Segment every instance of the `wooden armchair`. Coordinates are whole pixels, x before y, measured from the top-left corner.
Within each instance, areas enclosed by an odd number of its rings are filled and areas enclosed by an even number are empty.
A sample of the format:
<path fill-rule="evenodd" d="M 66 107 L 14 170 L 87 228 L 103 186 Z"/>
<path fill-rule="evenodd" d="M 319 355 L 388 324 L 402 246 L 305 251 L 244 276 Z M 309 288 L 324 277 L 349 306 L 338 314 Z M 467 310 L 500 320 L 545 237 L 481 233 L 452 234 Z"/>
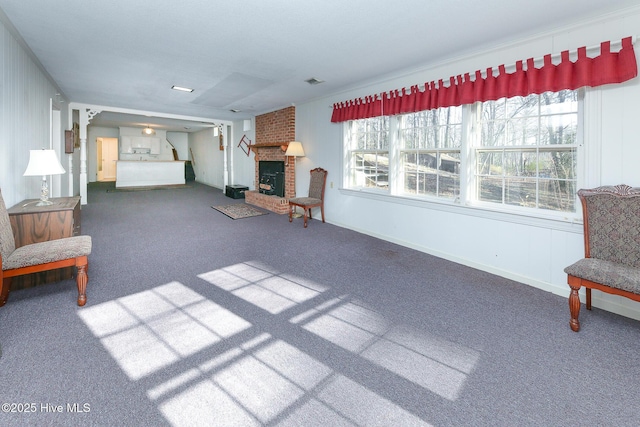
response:
<path fill-rule="evenodd" d="M 580 325 L 578 319 L 580 307 L 579 290 L 583 285 L 586 289 L 586 308 L 591 311 L 591 290 L 595 289 L 611 294 L 619 295 L 640 302 L 640 188 L 633 188 L 626 185 L 618 185 L 579 190 L 578 195 L 582 203 L 584 235 L 585 257 L 564 269 L 568 276 L 568 283 L 570 287 L 569 304 L 571 316 L 570 326 L 573 331 L 579 331 Z"/>
<path fill-rule="evenodd" d="M 309 192 L 307 197 L 299 197 L 289 199 L 289 222 L 292 222 L 293 214 L 297 206 L 303 208 L 304 212 L 304 227 L 307 228 L 307 217 L 312 218 L 311 208 L 318 207 L 320 208 L 323 223 L 325 222 L 324 211 L 324 194 L 326 182 L 327 171 L 321 168 L 316 168 L 310 171 L 311 176 L 310 183 Z"/>
<path fill-rule="evenodd" d="M 4 305 L 8 298 L 12 277 L 38 272 L 73 266 L 77 268 L 76 280 L 78 291 L 77 305 L 82 306 L 86 304 L 86 287 L 88 280 L 87 272 L 88 264 L 88 256 L 91 252 L 92 245 L 91 236 L 77 236 L 30 244 L 16 248 L 14 236 L 9 217 L 2 195 L 0 190 L 0 263 L 1 267 L 0 274 L 0 306 Z"/>

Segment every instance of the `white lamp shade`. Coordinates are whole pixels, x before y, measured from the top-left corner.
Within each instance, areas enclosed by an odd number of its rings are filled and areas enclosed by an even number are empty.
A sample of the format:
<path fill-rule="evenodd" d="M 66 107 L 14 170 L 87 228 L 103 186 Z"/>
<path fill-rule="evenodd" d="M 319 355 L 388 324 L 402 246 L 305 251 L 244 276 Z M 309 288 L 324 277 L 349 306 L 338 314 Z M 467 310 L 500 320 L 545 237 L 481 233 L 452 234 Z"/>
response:
<path fill-rule="evenodd" d="M 288 145 L 287 149 L 285 153 L 285 156 L 301 157 L 305 155 L 301 142 L 295 141 L 291 141 Z"/>
<path fill-rule="evenodd" d="M 62 166 L 54 150 L 48 150 L 42 149 L 40 150 L 30 150 L 30 156 L 28 165 L 23 175 L 24 176 L 42 176 L 58 174 L 62 174 L 66 172 Z"/>

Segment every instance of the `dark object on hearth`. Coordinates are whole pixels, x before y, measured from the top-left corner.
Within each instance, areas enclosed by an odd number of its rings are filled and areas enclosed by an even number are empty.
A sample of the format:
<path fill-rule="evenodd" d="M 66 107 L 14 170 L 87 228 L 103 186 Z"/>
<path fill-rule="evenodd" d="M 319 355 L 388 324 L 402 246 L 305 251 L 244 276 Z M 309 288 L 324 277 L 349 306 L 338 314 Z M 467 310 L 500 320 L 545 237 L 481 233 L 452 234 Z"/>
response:
<path fill-rule="evenodd" d="M 593 189 L 582 189 L 577 193 L 582 203 L 585 257 L 564 269 L 568 276 L 568 283 L 571 289 L 569 297 L 570 318 L 570 328 L 576 332 L 581 328 L 578 318 L 581 303 L 578 295 L 582 286 L 586 287 L 586 309 L 591 310 L 591 290 L 595 289 L 603 292 L 628 298 L 634 301 L 640 301 L 640 241 L 638 237 L 640 228 L 640 188 L 633 188 L 624 184 L 613 186 L 604 186 Z"/>
<path fill-rule="evenodd" d="M 266 172 L 262 174 L 259 185 L 259 192 L 266 195 L 273 195 L 281 197 L 285 196 L 284 195 L 284 172 Z"/>
<path fill-rule="evenodd" d="M 257 191 L 262 194 L 284 197 L 285 187 L 285 182 L 284 161 L 260 161 L 258 166 L 259 170 L 259 178 Z"/>
<path fill-rule="evenodd" d="M 195 174 L 193 166 L 191 161 L 185 161 L 185 179 L 187 182 L 196 180 L 195 179 Z"/>
<path fill-rule="evenodd" d="M 227 185 L 225 188 L 225 195 L 234 199 L 242 199 L 246 198 L 244 193 L 249 189 L 247 186 L 237 185 Z"/>
<path fill-rule="evenodd" d="M 327 171 L 321 168 L 316 168 L 310 171 L 311 176 L 308 197 L 298 197 L 289 199 L 289 222 L 292 222 L 293 215 L 297 206 L 302 207 L 304 211 L 304 227 L 307 228 L 307 218 L 312 218 L 311 213 L 311 209 L 318 206 L 320 209 L 323 223 L 325 222 L 324 213 L 324 194 L 326 182 Z"/>

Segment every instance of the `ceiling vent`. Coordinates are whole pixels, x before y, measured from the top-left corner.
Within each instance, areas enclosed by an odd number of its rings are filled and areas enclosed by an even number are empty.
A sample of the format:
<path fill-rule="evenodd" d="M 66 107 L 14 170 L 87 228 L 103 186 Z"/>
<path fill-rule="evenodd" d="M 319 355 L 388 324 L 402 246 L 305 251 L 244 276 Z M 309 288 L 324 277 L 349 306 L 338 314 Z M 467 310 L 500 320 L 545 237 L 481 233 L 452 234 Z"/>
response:
<path fill-rule="evenodd" d="M 311 78 L 304 81 L 311 85 L 315 85 L 325 82 L 322 80 L 320 80 L 314 77 Z"/>

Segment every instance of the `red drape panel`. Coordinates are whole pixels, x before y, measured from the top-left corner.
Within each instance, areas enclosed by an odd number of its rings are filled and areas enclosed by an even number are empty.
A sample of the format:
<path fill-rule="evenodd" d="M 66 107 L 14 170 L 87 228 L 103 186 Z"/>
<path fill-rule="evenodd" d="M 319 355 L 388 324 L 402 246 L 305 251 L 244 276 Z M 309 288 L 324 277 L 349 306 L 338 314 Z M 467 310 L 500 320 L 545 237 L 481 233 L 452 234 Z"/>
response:
<path fill-rule="evenodd" d="M 571 62 L 569 51 L 561 52 L 559 64 L 554 65 L 550 54 L 544 56 L 542 66 L 536 69 L 533 58 L 526 60 L 526 70 L 522 61 L 516 62 L 514 73 L 507 73 L 505 65 L 500 65 L 496 76 L 491 68 L 487 69 L 484 78 L 481 71 L 476 71 L 474 80 L 468 72 L 463 76 L 450 77 L 446 86 L 442 79 L 437 82 L 428 82 L 424 84 L 424 90 L 420 91 L 418 85 L 411 86 L 408 94 L 406 89 L 392 91 L 383 93 L 381 98 L 375 95 L 334 104 L 331 121 L 336 122 L 387 115 L 392 115 L 473 103 L 477 101 L 496 100 L 505 97 L 522 96 L 549 91 L 556 92 L 565 89 L 575 89 L 586 86 L 594 87 L 607 84 L 624 82 L 638 76 L 637 64 L 631 36 L 621 40 L 621 49 L 617 52 L 611 52 L 609 40 L 601 43 L 599 55 L 593 58 L 587 57 L 585 46 L 578 49 L 576 62 Z"/>

